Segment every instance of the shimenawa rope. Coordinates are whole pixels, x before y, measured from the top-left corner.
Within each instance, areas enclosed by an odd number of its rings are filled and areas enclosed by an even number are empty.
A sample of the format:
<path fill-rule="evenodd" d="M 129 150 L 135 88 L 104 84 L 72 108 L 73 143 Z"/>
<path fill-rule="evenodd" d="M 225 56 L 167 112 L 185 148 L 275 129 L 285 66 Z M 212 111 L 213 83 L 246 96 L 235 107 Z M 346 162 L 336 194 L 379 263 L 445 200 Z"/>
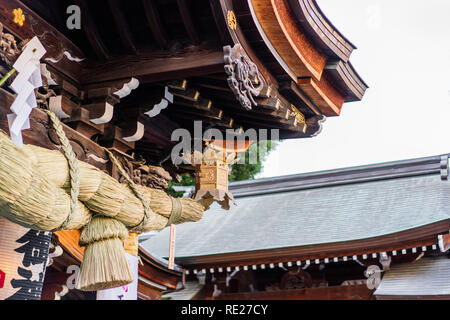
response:
<path fill-rule="evenodd" d="M 61 123 L 56 114 L 51 111 L 47 109 L 41 109 L 47 113 L 50 119 L 54 129 L 60 141 L 63 152 L 68 162 L 70 179 L 70 186 L 71 208 L 69 215 L 63 223 L 58 229 L 64 230 L 67 224 L 71 219 L 74 214 L 76 214 L 77 208 L 77 203 L 79 194 L 80 178 L 80 174 L 77 160 L 76 156 L 71 147 L 70 142 L 64 132 Z"/>
<path fill-rule="evenodd" d="M 108 155 L 112 162 L 118 169 L 120 174 L 124 177 L 128 184 L 131 189 L 138 199 L 141 201 L 144 208 L 144 216 L 140 223 L 135 226 L 130 228 L 130 230 L 138 230 L 141 226 L 146 224 L 147 220 L 151 218 L 151 215 L 153 215 L 153 212 L 150 207 L 148 202 L 144 198 L 141 192 L 138 190 L 136 185 L 131 179 L 125 171 L 119 162 L 112 153 L 111 151 L 106 148 L 104 148 L 105 151 Z"/>

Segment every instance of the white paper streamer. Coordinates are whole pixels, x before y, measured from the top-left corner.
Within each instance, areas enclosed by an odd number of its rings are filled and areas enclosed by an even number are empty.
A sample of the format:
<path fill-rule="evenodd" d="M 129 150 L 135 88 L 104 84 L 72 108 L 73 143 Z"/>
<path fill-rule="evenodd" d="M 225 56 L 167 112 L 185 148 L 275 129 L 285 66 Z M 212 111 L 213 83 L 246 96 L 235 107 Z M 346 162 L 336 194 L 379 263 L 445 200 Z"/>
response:
<path fill-rule="evenodd" d="M 25 46 L 22 53 L 16 61 L 12 68 L 16 69 L 18 74 L 10 87 L 17 94 L 13 103 L 10 108 L 13 113 L 7 115 L 11 139 L 17 146 L 22 147 L 23 145 L 21 130 L 30 129 L 29 117 L 31 110 L 37 106 L 36 98 L 33 90 L 42 86 L 42 82 L 40 64 L 40 60 L 47 52 L 37 37 L 33 37 Z"/>

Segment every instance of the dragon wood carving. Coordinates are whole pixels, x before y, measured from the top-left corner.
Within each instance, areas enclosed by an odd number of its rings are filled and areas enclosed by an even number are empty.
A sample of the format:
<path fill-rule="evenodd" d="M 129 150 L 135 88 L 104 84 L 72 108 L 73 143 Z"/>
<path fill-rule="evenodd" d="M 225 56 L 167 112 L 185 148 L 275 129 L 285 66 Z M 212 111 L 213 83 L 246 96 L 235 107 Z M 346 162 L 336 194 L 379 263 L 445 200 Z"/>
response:
<path fill-rule="evenodd" d="M 225 71 L 228 76 L 227 80 L 228 84 L 243 108 L 251 110 L 253 106 L 257 106 L 257 102 L 255 101 L 254 97 L 258 96 L 263 87 L 263 79 L 259 72 L 257 67 L 247 56 L 241 45 L 236 44 L 232 47 L 230 46 L 226 46 L 222 49 L 224 50 Z"/>

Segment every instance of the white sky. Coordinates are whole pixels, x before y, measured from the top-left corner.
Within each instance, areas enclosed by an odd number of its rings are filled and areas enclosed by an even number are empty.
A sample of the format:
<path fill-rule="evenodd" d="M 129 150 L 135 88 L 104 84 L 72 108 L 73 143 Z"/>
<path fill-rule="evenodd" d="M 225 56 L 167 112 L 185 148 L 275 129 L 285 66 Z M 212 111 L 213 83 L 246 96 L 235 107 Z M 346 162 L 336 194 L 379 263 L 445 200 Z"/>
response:
<path fill-rule="evenodd" d="M 328 118 L 321 133 L 316 138 L 287 140 L 280 144 L 268 157 L 263 171 L 258 177 L 268 177 L 397 160 L 450 153 L 450 1 L 444 0 L 378 0 L 374 1 L 362 0 L 317 0 L 321 9 L 339 31 L 358 48 L 351 54 L 350 61 L 369 87 L 362 101 L 344 104 L 340 117 Z"/>

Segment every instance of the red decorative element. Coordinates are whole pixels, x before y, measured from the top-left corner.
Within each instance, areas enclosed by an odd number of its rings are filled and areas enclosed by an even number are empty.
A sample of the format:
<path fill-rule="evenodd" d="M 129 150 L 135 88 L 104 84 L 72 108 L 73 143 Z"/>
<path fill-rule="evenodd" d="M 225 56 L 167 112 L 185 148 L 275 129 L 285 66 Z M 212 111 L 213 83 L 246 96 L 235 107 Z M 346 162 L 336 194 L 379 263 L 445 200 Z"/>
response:
<path fill-rule="evenodd" d="M 5 280 L 6 276 L 5 271 L 4 273 L 1 269 L 0 271 L 0 289 L 4 287 Z"/>

